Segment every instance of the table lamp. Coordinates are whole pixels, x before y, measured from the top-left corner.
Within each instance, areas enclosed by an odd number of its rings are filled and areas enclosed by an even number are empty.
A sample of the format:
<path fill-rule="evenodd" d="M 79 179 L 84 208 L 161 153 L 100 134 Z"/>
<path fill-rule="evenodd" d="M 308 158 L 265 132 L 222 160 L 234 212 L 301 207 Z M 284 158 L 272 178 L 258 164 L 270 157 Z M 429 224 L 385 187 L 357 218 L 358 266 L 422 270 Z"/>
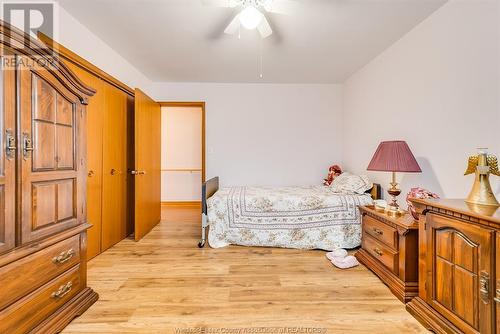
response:
<path fill-rule="evenodd" d="M 379 145 L 367 169 L 370 171 L 379 171 L 392 172 L 392 179 L 391 186 L 388 190 L 389 195 L 392 197 L 392 201 L 388 205 L 387 212 L 398 214 L 400 213 L 397 197 L 401 193 L 396 180 L 396 172 L 403 172 L 418 173 L 422 171 L 409 147 L 405 141 L 382 141 Z"/>

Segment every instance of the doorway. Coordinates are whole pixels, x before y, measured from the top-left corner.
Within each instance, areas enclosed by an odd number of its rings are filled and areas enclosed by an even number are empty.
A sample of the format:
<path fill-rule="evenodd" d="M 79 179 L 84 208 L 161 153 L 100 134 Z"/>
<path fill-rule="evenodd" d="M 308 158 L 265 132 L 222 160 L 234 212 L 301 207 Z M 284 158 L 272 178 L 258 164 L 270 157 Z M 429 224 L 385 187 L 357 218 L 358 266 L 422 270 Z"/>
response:
<path fill-rule="evenodd" d="M 201 185 L 205 180 L 205 102 L 161 102 L 161 173 L 161 186 L 162 218 L 165 219 L 165 208 L 196 208 L 201 207 Z"/>

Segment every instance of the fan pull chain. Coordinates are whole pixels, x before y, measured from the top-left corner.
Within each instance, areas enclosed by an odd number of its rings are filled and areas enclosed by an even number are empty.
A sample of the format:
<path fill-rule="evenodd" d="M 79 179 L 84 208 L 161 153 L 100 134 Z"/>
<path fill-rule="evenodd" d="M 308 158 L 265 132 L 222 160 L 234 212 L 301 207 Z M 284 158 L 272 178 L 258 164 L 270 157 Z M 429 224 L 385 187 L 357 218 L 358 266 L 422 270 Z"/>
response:
<path fill-rule="evenodd" d="M 263 39 L 261 39 L 260 44 L 260 65 L 259 63 L 260 69 L 260 76 L 259 74 L 260 79 L 263 79 Z"/>
<path fill-rule="evenodd" d="M 241 23 L 238 27 L 238 39 L 241 40 Z"/>

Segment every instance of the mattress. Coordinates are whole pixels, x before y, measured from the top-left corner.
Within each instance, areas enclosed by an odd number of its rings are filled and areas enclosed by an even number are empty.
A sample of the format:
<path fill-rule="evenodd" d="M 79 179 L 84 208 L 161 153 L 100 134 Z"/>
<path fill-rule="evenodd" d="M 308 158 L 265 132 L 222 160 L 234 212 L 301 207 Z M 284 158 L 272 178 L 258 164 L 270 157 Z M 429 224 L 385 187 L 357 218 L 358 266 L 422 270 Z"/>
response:
<path fill-rule="evenodd" d="M 369 194 L 345 194 L 333 192 L 331 188 L 326 186 L 282 187 L 250 187 L 246 186 L 221 188 L 207 201 L 209 230 L 208 240 L 211 247 L 216 248 L 224 247 L 231 244 L 249 246 L 260 246 L 305 249 L 318 249 L 331 250 L 339 248 L 354 248 L 359 246 L 361 242 L 361 219 L 358 206 L 371 204 L 372 200 Z"/>

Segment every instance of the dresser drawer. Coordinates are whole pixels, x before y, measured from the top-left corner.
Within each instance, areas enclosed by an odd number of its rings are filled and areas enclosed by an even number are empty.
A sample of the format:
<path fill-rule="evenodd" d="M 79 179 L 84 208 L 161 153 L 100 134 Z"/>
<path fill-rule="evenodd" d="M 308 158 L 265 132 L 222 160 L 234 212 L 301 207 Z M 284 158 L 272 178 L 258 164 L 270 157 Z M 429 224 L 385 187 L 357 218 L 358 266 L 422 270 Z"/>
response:
<path fill-rule="evenodd" d="M 80 262 L 80 236 L 77 235 L 28 256 L 20 260 L 0 268 L 0 282 L 2 282 L 2 298 L 0 298 L 0 309 L 4 308 L 18 299 L 66 271 Z"/>
<path fill-rule="evenodd" d="M 376 239 L 372 237 L 368 234 L 364 232 L 363 239 L 363 243 L 362 247 L 369 253 L 388 268 L 393 272 L 397 274 L 399 268 L 398 263 L 398 253 L 389 247 L 388 247 Z"/>
<path fill-rule="evenodd" d="M 77 294 L 82 288 L 80 277 L 80 266 L 78 265 L 51 281 L 29 295 L 12 305 L 8 308 L 0 312 L 0 333 L 25 333 L 37 325 L 44 320 Z"/>
<path fill-rule="evenodd" d="M 391 247 L 395 250 L 397 250 L 397 230 L 394 228 L 369 216 L 365 215 L 363 218 L 363 228 L 365 232 L 369 234 L 373 237 Z"/>

